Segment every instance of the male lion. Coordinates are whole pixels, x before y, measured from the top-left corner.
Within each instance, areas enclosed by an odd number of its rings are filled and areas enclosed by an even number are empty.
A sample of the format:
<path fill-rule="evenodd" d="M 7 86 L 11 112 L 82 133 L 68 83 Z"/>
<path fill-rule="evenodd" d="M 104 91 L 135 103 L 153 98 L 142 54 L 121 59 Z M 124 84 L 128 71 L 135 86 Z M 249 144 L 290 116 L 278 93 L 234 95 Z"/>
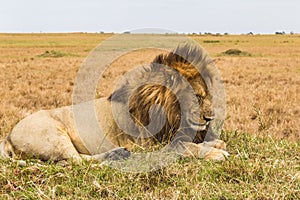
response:
<path fill-rule="evenodd" d="M 210 91 L 201 74 L 212 75 L 206 68 L 211 62 L 210 58 L 199 48 L 187 45 L 179 47 L 170 53 L 158 55 L 150 65 L 141 67 L 121 80 L 120 84 L 110 97 L 97 99 L 93 101 L 71 106 L 64 107 L 52 110 L 43 110 L 30 115 L 19 122 L 0 145 L 2 157 L 19 158 L 37 157 L 42 160 L 52 160 L 57 161 L 69 159 L 82 160 L 82 158 L 95 160 L 101 162 L 108 159 L 114 159 L 127 158 L 132 150 L 137 146 L 148 148 L 156 144 L 171 144 L 168 150 L 172 150 L 181 155 L 216 160 L 221 160 L 229 155 L 225 150 L 225 143 L 217 139 L 215 135 L 208 132 L 210 120 L 214 120 Z M 89 117 L 90 113 L 85 110 L 90 104 L 94 105 L 98 130 L 94 125 L 81 127 L 80 123 L 84 124 L 89 123 L 89 119 L 79 122 L 75 120 L 74 109 L 80 110 L 80 115 Z M 91 138 L 88 142 L 81 138 L 93 132 L 103 137 Z"/>

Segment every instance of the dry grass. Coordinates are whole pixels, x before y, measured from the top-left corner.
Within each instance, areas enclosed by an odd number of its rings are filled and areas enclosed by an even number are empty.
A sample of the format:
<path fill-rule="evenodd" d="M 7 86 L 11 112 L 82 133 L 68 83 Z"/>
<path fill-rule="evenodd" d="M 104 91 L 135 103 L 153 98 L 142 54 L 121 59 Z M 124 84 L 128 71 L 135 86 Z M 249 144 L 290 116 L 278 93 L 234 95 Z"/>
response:
<path fill-rule="evenodd" d="M 228 142 L 229 152 L 233 155 L 229 160 L 222 163 L 210 163 L 195 159 L 189 160 L 181 160 L 168 168 L 157 172 L 145 174 L 124 174 L 109 168 L 91 167 L 90 162 L 80 166 L 70 166 L 66 168 L 51 164 L 19 166 L 15 163 L 1 160 L 0 185 L 0 194 L 2 198 L 57 198 L 61 196 L 65 198 L 100 198 L 104 197 L 111 198 L 187 198 L 196 197 L 220 199 L 228 198 L 249 199 L 285 198 L 292 199 L 300 196 L 299 174 L 300 108 L 300 35 L 234 36 L 190 36 L 203 46 L 215 60 L 224 80 L 227 97 L 227 117 L 223 139 Z M 17 122 L 29 114 L 41 109 L 49 109 L 71 104 L 71 97 L 77 71 L 84 59 L 93 48 L 111 35 L 105 34 L 81 34 L 0 34 L 0 136 L 3 137 L 9 133 Z M 97 96 L 107 96 L 113 88 L 115 77 L 122 74 L 131 67 L 150 62 L 158 51 L 146 50 L 131 53 L 114 62 L 112 67 L 106 73 L 97 90 Z M 249 54 L 235 55 L 221 54 L 229 49 L 239 49 Z M 59 56 L 41 56 L 46 52 L 60 52 Z"/>
<path fill-rule="evenodd" d="M 216 44 L 208 44 L 203 43 L 203 45 L 212 55 L 215 59 L 224 80 L 227 97 L 227 117 L 225 129 L 230 130 L 237 130 L 250 133 L 257 133 L 259 132 L 273 136 L 289 138 L 293 140 L 300 140 L 300 106 L 298 102 L 300 102 L 300 67 L 300 35 L 288 36 L 277 36 L 272 35 L 268 36 L 231 36 L 227 37 L 223 36 L 219 37 L 209 36 L 222 42 Z M 250 53 L 250 56 L 225 56 L 219 53 L 234 48 Z M 196 38 L 201 44 L 201 36 Z"/>
<path fill-rule="evenodd" d="M 16 34 L 0 34 L 0 68 L 1 72 L 0 77 L 0 102 L 1 106 L 0 111 L 0 134 L 3 136 L 9 133 L 17 121 L 31 113 L 41 109 L 49 109 L 71 104 L 71 98 L 76 72 L 89 52 L 104 39 L 110 36 L 105 34 L 92 34 L 88 35 L 82 34 L 34 34 L 30 35 Z M 69 56 L 56 58 L 54 57 L 41 57 L 41 55 L 47 51 L 52 51 L 65 52 L 74 56 Z"/>

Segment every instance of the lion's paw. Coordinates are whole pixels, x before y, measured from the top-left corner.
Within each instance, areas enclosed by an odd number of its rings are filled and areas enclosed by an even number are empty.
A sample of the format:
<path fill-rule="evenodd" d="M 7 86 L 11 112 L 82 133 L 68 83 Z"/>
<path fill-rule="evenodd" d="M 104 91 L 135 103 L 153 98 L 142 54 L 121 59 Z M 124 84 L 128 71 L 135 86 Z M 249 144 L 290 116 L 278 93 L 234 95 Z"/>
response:
<path fill-rule="evenodd" d="M 212 141 L 205 141 L 204 144 L 206 145 L 217 149 L 226 150 L 226 143 L 222 140 L 216 139 Z"/>
<path fill-rule="evenodd" d="M 218 149 L 225 150 L 226 150 L 226 143 L 222 140 L 216 140 L 216 142 L 214 146 L 213 147 Z"/>
<path fill-rule="evenodd" d="M 213 148 L 215 149 L 213 149 L 206 154 L 204 158 L 206 160 L 221 161 L 225 160 L 226 158 L 230 156 L 230 154 L 226 151 L 219 149 Z"/>
<path fill-rule="evenodd" d="M 119 147 L 121 148 L 117 148 L 110 151 L 106 153 L 105 158 L 105 160 L 116 160 L 127 159 L 131 155 L 130 151 L 129 151 L 125 148 Z"/>

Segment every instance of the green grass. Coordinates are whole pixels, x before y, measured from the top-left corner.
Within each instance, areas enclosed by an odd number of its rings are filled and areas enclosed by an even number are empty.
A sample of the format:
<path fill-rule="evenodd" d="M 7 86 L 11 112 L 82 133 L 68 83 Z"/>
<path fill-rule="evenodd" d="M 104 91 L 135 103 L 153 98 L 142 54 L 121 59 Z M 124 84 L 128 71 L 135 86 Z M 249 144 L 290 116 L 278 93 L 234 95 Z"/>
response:
<path fill-rule="evenodd" d="M 193 158 L 182 158 L 166 167 L 157 171 L 145 173 L 124 173 L 106 166 L 86 162 L 81 165 L 72 164 L 64 166 L 48 163 L 42 163 L 35 160 L 22 167 L 17 162 L 1 161 L 0 187 L 0 199 L 12 198 L 17 199 L 38 198 L 49 199 L 78 199 L 82 198 L 93 199 L 105 198 L 110 199 L 153 199 L 162 198 L 171 199 L 175 198 L 186 199 L 196 198 L 211 199 L 296 199 L 300 197 L 300 162 L 299 158 L 300 146 L 299 142 L 293 143 L 287 140 L 275 140 L 267 136 L 258 136 L 234 132 L 225 132 L 222 139 L 226 140 L 231 157 L 223 162 L 211 162 Z"/>

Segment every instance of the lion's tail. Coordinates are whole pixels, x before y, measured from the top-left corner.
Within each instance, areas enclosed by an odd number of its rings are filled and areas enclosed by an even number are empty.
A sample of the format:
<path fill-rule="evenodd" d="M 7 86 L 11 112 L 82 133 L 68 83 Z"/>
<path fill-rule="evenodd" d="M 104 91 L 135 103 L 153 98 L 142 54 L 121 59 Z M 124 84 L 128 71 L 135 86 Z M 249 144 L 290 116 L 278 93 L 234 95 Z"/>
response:
<path fill-rule="evenodd" d="M 15 155 L 13 146 L 9 140 L 9 138 L 8 140 L 7 138 L 3 140 L 0 144 L 0 157 L 5 158 L 13 158 Z"/>

